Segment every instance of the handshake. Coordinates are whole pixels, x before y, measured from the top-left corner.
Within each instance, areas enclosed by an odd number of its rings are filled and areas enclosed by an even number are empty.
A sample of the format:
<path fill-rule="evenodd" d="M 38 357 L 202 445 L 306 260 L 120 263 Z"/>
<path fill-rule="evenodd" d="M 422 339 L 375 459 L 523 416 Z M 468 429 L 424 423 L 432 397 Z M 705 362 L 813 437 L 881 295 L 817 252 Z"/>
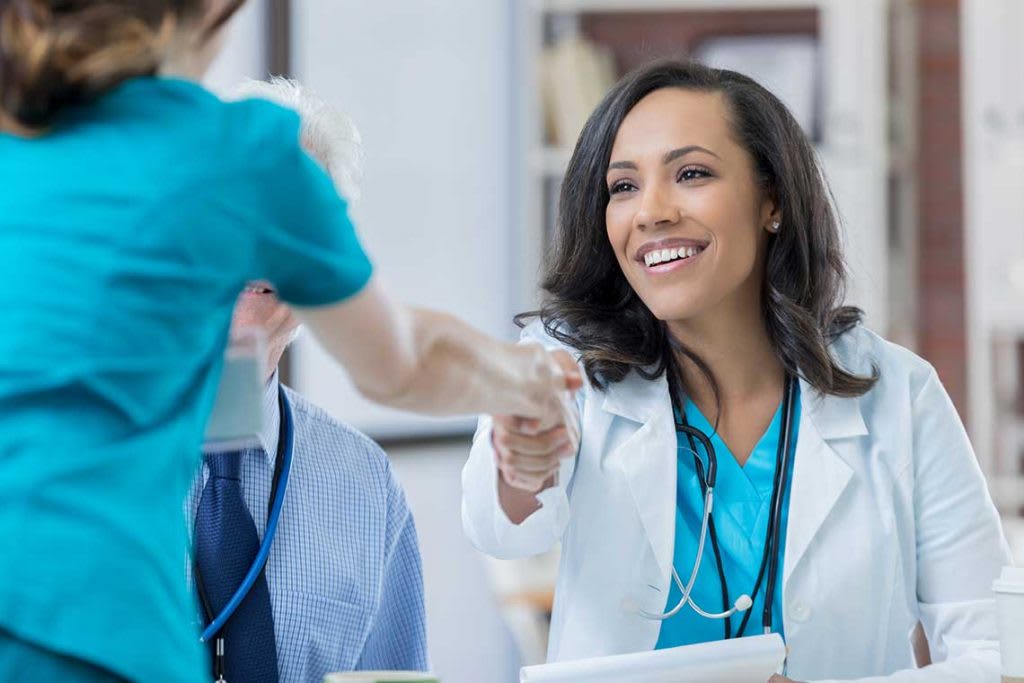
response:
<path fill-rule="evenodd" d="M 492 441 L 497 466 L 504 483 L 513 488 L 528 493 L 536 493 L 554 484 L 562 459 L 575 456 L 580 440 L 580 418 L 574 394 L 583 385 L 580 370 L 570 354 L 563 350 L 547 351 L 536 345 L 520 347 L 532 360 L 527 361 L 534 366 L 533 377 L 527 383 L 535 385 L 529 391 L 528 410 L 496 415 L 493 420 Z"/>

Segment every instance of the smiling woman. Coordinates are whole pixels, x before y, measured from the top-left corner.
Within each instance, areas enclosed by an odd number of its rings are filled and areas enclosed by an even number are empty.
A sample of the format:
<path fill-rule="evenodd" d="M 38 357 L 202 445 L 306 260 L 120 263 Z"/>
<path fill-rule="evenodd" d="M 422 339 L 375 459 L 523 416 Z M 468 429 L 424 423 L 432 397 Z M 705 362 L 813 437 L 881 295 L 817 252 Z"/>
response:
<path fill-rule="evenodd" d="M 862 318 L 858 309 L 842 306 L 845 278 L 839 227 L 816 155 L 795 119 L 775 96 L 744 75 L 667 60 L 635 71 L 610 92 L 588 121 L 571 160 L 562 189 L 556 240 L 542 287 L 551 295 L 539 313 L 518 316 L 522 322 L 537 314 L 553 336 L 578 349 L 589 378 L 597 384 L 621 380 L 632 368 L 657 377 L 675 362 L 669 346 L 676 346 L 716 386 L 703 360 L 678 336 L 672 341 L 663 320 L 695 317 L 691 314 L 723 305 L 723 299 L 752 301 L 748 291 L 762 292 L 767 331 L 787 371 L 800 371 L 817 390 L 846 396 L 862 394 L 874 384 L 872 378 L 851 375 L 831 361 L 826 350 L 829 340 L 855 325 Z M 672 247 L 694 249 L 695 261 L 653 269 L 636 260 L 656 251 L 659 264 L 670 260 Z M 699 287 L 659 289 L 658 276 L 695 279 Z M 701 260 L 707 262 L 711 278 L 697 278 Z M 671 236 L 659 230 L 667 223 L 680 226 Z"/>
<path fill-rule="evenodd" d="M 478 548 L 505 559 L 543 552 L 561 541 L 562 557 L 551 624 L 548 659 L 558 661 L 680 646 L 761 633 L 778 634 L 788 645 L 788 680 L 858 680 L 894 674 L 904 683 L 938 680 L 989 683 L 998 678 L 992 581 L 1009 558 L 997 516 L 965 432 L 935 372 L 925 361 L 863 328 L 859 310 L 843 304 L 845 276 L 838 223 L 817 158 L 795 119 L 775 96 L 744 75 L 671 60 L 642 67 L 619 82 L 598 106 L 580 136 L 563 184 L 556 244 L 543 282 L 550 298 L 523 333 L 525 339 L 574 352 L 590 380 L 577 395 L 578 414 L 545 430 L 509 415 L 483 418 L 464 472 L 463 526 Z M 908 635 L 920 620 L 936 664 L 915 672 Z"/>

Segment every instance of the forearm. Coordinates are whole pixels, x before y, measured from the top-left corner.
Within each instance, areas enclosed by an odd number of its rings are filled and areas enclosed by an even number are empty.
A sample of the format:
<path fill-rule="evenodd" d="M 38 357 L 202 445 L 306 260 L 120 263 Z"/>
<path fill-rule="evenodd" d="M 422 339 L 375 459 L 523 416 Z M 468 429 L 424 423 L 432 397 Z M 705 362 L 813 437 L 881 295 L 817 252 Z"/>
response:
<path fill-rule="evenodd" d="M 307 323 L 326 350 L 345 367 L 359 391 L 373 401 L 396 408 L 433 415 L 504 413 L 537 416 L 542 396 L 531 396 L 528 386 L 541 393 L 552 385 L 541 377 L 528 375 L 550 367 L 537 358 L 545 352 L 535 347 L 524 347 L 498 342 L 448 314 L 409 308 L 392 299 L 372 280 L 363 291 L 348 301 L 324 308 L 296 310 L 301 319 Z"/>
<path fill-rule="evenodd" d="M 530 366 L 526 359 L 532 354 L 544 353 L 539 349 L 521 347 L 499 342 L 483 334 L 451 315 L 422 309 L 408 309 L 408 334 L 410 341 L 399 381 L 390 395 L 373 394 L 370 384 L 366 386 L 367 395 L 388 405 L 401 409 L 438 414 L 508 413 L 535 416 L 541 397 L 534 401 L 524 400 L 523 388 L 531 383 L 538 384 L 539 378 L 524 377 L 521 369 Z"/>

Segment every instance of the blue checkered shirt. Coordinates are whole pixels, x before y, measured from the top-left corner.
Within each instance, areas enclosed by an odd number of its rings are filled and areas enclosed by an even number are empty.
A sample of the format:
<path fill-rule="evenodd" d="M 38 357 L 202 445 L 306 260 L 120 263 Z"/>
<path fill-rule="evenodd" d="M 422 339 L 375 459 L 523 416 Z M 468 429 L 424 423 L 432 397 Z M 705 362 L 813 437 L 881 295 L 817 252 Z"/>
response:
<path fill-rule="evenodd" d="M 287 388 L 294 424 L 293 461 L 282 512 L 266 568 L 274 618 L 281 683 L 301 682 L 320 683 L 324 674 L 334 671 L 389 669 L 428 669 L 421 560 L 413 518 L 384 452 L 367 437 L 338 421 Z M 244 451 L 241 472 L 243 496 L 262 540 L 265 527 L 280 420 L 277 399 L 277 376 L 269 382 L 264 398 L 264 428 L 260 438 L 262 447 Z M 191 535 L 199 500 L 208 473 L 205 464 L 185 500 Z M 191 561 L 186 561 L 186 578 L 194 589 Z"/>

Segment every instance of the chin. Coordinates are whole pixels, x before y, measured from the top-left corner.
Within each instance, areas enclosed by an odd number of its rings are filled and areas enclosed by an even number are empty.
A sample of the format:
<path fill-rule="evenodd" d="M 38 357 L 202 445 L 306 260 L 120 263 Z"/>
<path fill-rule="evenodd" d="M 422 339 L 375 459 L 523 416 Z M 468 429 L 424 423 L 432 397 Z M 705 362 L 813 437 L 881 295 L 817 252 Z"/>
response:
<path fill-rule="evenodd" d="M 643 299 L 648 308 L 657 319 L 663 322 L 667 322 L 691 319 L 701 314 L 703 309 L 698 302 L 662 296 L 651 299 Z"/>

